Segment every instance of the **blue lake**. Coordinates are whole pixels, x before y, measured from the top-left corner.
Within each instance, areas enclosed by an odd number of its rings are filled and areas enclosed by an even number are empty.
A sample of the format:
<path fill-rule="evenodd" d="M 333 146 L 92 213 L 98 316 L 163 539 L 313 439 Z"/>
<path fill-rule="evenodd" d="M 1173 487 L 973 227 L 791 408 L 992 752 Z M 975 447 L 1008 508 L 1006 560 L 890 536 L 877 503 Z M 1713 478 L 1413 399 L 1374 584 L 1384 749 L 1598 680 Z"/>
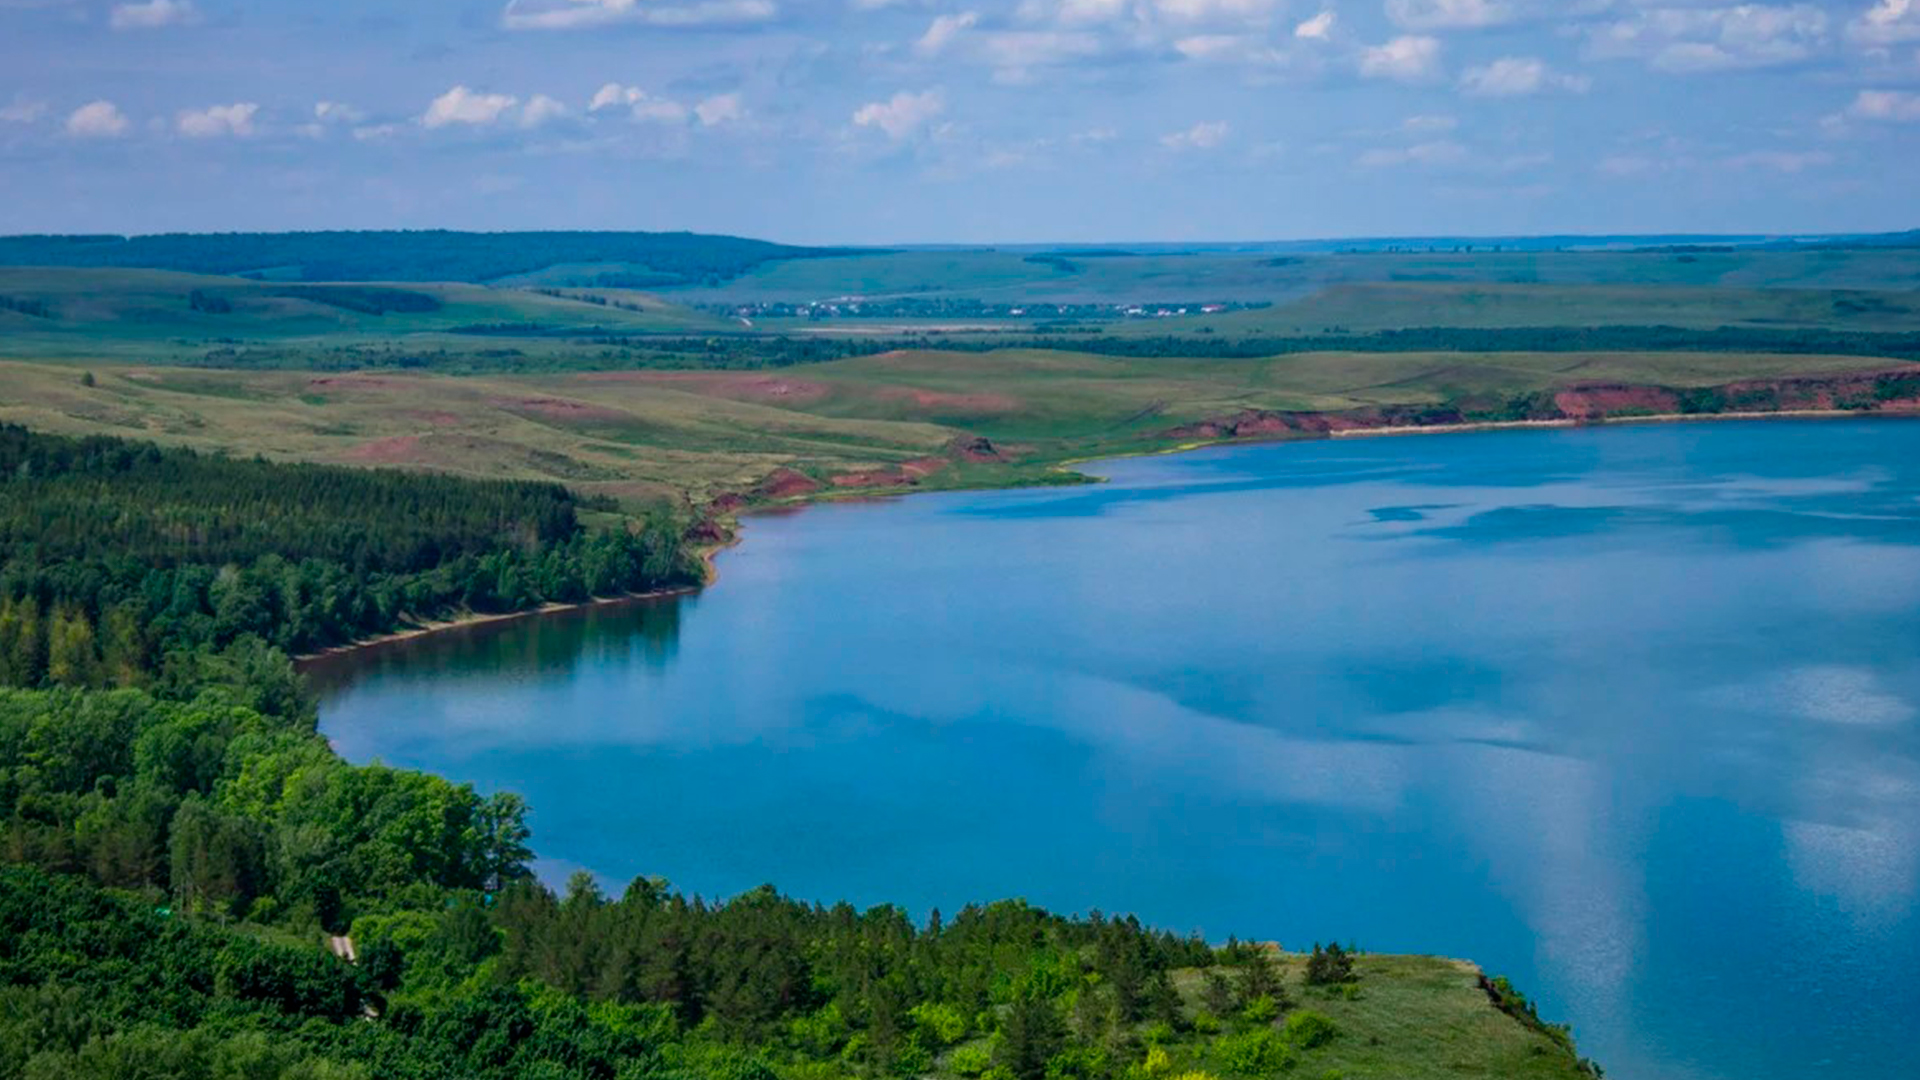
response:
<path fill-rule="evenodd" d="M 1158 925 L 1303 945 L 1336 937 L 1370 950 L 1464 956 L 1515 979 L 1616 1078 L 1871 1079 L 1920 1076 L 1920 423 L 1775 421 L 1357 440 L 1233 448 L 1101 464 L 1101 487 L 925 496 L 752 518 L 705 594 L 500 624 L 355 655 L 321 670 L 323 729 L 349 759 L 410 766 L 528 796 L 546 877 L 586 866 L 616 885 L 644 872 L 712 897 L 770 881 L 800 898 L 943 908 L 1014 895 L 1060 910 L 1133 912 Z"/>

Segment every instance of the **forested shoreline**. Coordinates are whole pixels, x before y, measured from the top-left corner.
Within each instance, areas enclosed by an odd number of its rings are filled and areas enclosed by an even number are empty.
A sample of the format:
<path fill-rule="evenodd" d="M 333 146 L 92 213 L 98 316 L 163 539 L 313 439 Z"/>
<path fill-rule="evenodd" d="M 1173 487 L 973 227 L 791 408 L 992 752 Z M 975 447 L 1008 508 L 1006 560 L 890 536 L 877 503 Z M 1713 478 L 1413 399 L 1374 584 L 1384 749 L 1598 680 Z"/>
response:
<path fill-rule="evenodd" d="M 587 505 L 557 483 L 473 480 L 425 474 L 235 459 L 105 437 L 69 439 L 0 424 L 0 686 L 138 687 L 182 656 L 218 652 L 250 640 L 293 654 L 312 652 L 462 613 L 503 613 L 698 583 L 702 570 L 670 521 L 658 520 L 593 530 L 580 522 Z"/>

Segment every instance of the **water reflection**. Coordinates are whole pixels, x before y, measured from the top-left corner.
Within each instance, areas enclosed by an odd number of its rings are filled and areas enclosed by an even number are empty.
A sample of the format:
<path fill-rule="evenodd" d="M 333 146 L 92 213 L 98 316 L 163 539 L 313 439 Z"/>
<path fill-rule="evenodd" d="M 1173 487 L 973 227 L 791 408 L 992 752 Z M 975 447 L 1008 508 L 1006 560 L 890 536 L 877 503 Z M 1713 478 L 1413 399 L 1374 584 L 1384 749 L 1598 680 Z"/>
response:
<path fill-rule="evenodd" d="M 339 696 L 351 688 L 375 685 L 388 678 L 458 678 L 467 686 L 512 685 L 534 680 L 562 680 L 583 668 L 619 664 L 655 672 L 664 671 L 673 661 L 684 610 L 698 604 L 698 597 L 638 598 L 560 610 L 535 616 L 478 623 L 429 635 L 388 641 L 367 649 L 318 657 L 302 666 L 311 684 L 323 698 Z"/>

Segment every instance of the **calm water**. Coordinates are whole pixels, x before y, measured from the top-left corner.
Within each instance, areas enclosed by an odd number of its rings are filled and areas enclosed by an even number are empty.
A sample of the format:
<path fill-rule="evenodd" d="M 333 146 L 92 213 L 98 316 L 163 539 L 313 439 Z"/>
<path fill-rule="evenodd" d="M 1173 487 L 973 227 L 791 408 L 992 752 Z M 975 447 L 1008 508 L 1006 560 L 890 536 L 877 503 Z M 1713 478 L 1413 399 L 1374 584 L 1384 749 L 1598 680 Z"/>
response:
<path fill-rule="evenodd" d="M 584 865 L 616 883 L 649 872 L 711 897 L 770 881 L 801 897 L 931 907 L 1015 895 L 1064 910 L 1133 911 L 1158 924 L 1302 944 L 1338 936 L 1370 949 L 1470 956 L 1532 991 L 1616 1077 L 1910 1079 L 1920 1061 L 1920 422 L 1715 424 L 1396 439 L 1243 448 L 1111 463 L 1101 488 L 930 496 L 753 519 L 713 590 L 691 599 L 559 616 L 414 643 L 334 670 L 322 724 L 345 756 L 422 768 L 529 796 L 549 878 Z"/>

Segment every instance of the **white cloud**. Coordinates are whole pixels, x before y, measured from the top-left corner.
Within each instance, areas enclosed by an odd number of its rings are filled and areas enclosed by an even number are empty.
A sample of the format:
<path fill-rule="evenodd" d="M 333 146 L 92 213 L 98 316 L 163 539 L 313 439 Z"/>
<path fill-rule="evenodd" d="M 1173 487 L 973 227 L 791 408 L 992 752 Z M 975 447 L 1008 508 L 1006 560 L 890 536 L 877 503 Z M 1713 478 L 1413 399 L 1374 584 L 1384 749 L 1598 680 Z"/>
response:
<path fill-rule="evenodd" d="M 1297 24 L 1293 32 L 1295 39 L 1324 41 L 1330 38 L 1337 21 L 1337 15 L 1332 9 L 1328 9 Z"/>
<path fill-rule="evenodd" d="M 568 111 L 565 105 L 556 99 L 544 94 L 534 94 L 520 110 L 519 123 L 522 128 L 530 129 L 539 127 L 551 121 L 566 116 Z"/>
<path fill-rule="evenodd" d="M 1131 6 L 1129 0 L 1023 0 L 1018 10 L 1018 16 L 1025 21 L 1050 21 L 1067 26 L 1088 26 L 1114 22 L 1127 15 Z"/>
<path fill-rule="evenodd" d="M 1637 59 L 1657 70 L 1676 73 L 1692 73 L 1782 65 L 1806 60 L 1828 40 L 1828 15 L 1812 3 L 1785 5 L 1746 4 L 1706 8 L 1663 7 L 1646 9 L 1626 18 L 1602 24 L 1588 31 L 1587 52 L 1591 57 Z"/>
<path fill-rule="evenodd" d="M 1401 126 L 1405 131 L 1417 133 L 1432 133 L 1452 131 L 1458 126 L 1458 119 L 1452 115 L 1425 114 L 1410 116 L 1403 120 Z"/>
<path fill-rule="evenodd" d="M 978 35 L 977 55 L 996 71 L 996 76 L 1003 82 L 1023 82 L 1033 70 L 1097 56 L 1107 47 L 1106 42 L 1094 33 L 1072 30 L 1011 30 Z"/>
<path fill-rule="evenodd" d="M 1274 47 L 1275 38 L 1289 34 L 1288 24 L 1278 21 L 1290 5 L 1289 0 L 1025 0 L 1016 7 L 1012 27 L 969 32 L 968 56 L 994 68 L 996 82 L 1026 82 L 1037 71 L 1089 60 L 1153 62 L 1170 50 L 1191 59 L 1273 65 L 1285 59 Z M 933 29 L 942 28 L 937 19 L 926 45 L 945 44 Z M 1319 21 L 1322 29 L 1331 29 L 1331 17 Z"/>
<path fill-rule="evenodd" d="M 588 112 L 596 112 L 615 107 L 626 108 L 634 120 L 656 121 L 672 123 L 685 122 L 690 111 L 683 104 L 664 98 L 653 97 L 640 88 L 611 82 L 601 87 L 592 98 Z"/>
<path fill-rule="evenodd" d="M 1413 30 L 1463 29 L 1494 25 L 1507 21 L 1514 14 L 1507 5 L 1496 0 L 1387 0 L 1386 9 L 1389 18 L 1400 27 Z"/>
<path fill-rule="evenodd" d="M 1249 59 L 1264 49 L 1257 38 L 1251 35 L 1221 34 L 1187 36 L 1173 43 L 1175 50 L 1188 59 L 1199 60 L 1218 60 Z"/>
<path fill-rule="evenodd" d="M 1152 12 L 1170 21 L 1190 23 L 1231 24 L 1262 24 L 1271 17 L 1276 10 L 1285 6 L 1283 0 L 1153 0 L 1150 6 Z"/>
<path fill-rule="evenodd" d="M 1583 75 L 1557 73 L 1539 58 L 1519 57 L 1504 57 L 1487 64 L 1468 69 L 1459 80 L 1462 91 L 1474 96 L 1499 97 L 1526 96 L 1550 90 L 1564 90 L 1581 94 L 1590 88 L 1591 80 Z"/>
<path fill-rule="evenodd" d="M 1362 76 L 1412 82 L 1435 78 L 1440 72 L 1440 42 L 1433 37 L 1408 35 L 1396 38 L 1382 45 L 1362 48 L 1359 59 L 1359 69 Z"/>
<path fill-rule="evenodd" d="M 943 14 L 934 18 L 926 31 L 913 47 L 922 56 L 934 56 L 940 54 L 961 33 L 975 26 L 979 19 L 978 12 L 967 11 L 957 14 Z"/>
<path fill-rule="evenodd" d="M 216 105 L 200 110 L 183 110 L 176 117 L 176 127 L 180 134 L 193 138 L 209 138 L 227 136 L 248 136 L 254 133 L 253 120 L 259 109 L 256 103 L 235 103 L 227 105 Z"/>
<path fill-rule="evenodd" d="M 517 105 L 517 98 L 511 95 L 478 93 L 463 85 L 457 85 L 433 101 L 421 118 L 421 123 L 430 130 L 452 125 L 487 126 L 497 122 Z"/>
<path fill-rule="evenodd" d="M 1754 151 L 1725 158 L 1725 165 L 1738 169 L 1766 169 L 1791 174 L 1797 174 L 1807 169 L 1832 163 L 1833 159 L 1831 154 L 1821 151 L 1800 152 L 1778 151 Z"/>
<path fill-rule="evenodd" d="M 1227 122 L 1223 121 L 1198 122 L 1191 128 L 1162 136 L 1160 141 L 1163 146 L 1173 150 L 1210 149 L 1217 147 L 1225 140 L 1230 130 Z"/>
<path fill-rule="evenodd" d="M 513 30 L 558 30 L 586 28 L 619 23 L 636 23 L 664 27 L 689 27 L 766 22 L 779 14 L 774 0 L 687 0 L 678 3 L 667 0 L 509 0 L 501 16 L 504 27 Z"/>
<path fill-rule="evenodd" d="M 1641 175 L 1658 170 L 1663 167 L 1661 163 L 1647 157 L 1636 155 L 1613 155 L 1605 158 L 1599 164 L 1599 170 L 1608 175 L 1622 178 Z"/>
<path fill-rule="evenodd" d="M 116 31 L 151 29 L 188 24 L 198 20 L 198 12 L 190 0 L 147 0 L 140 3 L 122 3 L 112 8 L 109 19 L 109 26 Z"/>
<path fill-rule="evenodd" d="M 330 101 L 320 101 L 315 104 L 313 114 L 316 120 L 323 123 L 359 124 L 365 120 L 365 115 L 360 109 L 347 104 Z"/>
<path fill-rule="evenodd" d="M 707 98 L 695 104 L 693 111 L 702 126 L 711 127 L 743 119 L 746 115 L 742 97 L 737 91 Z"/>
<path fill-rule="evenodd" d="M 76 137 L 95 138 L 106 138 L 119 137 L 128 131 L 131 123 L 113 102 L 100 100 L 79 107 L 68 116 L 65 127 L 68 134 Z"/>
<path fill-rule="evenodd" d="M 945 105 L 942 95 L 936 89 L 916 93 L 904 91 L 896 93 L 888 101 L 865 103 L 853 113 L 852 120 L 856 126 L 877 128 L 894 140 L 904 139 L 916 133 L 944 111 Z"/>
<path fill-rule="evenodd" d="M 1857 119 L 1880 122 L 1912 123 L 1920 121 L 1920 93 L 1890 90 L 1862 90 L 1845 112 L 1847 116 Z"/>
<path fill-rule="evenodd" d="M 49 107 L 47 102 L 16 97 L 10 105 L 0 106 L 0 122 L 28 124 L 37 122 L 47 114 Z"/>
<path fill-rule="evenodd" d="M 1442 140 L 1422 143 L 1407 147 L 1378 148 L 1364 152 L 1355 162 L 1362 167 L 1376 168 L 1412 165 L 1428 166 L 1461 164 L 1470 158 L 1466 148 L 1457 142 Z"/>
<path fill-rule="evenodd" d="M 1871 46 L 1885 46 L 1920 40 L 1920 3 L 1915 0 L 1879 0 L 1876 4 L 1847 25 L 1847 37 L 1856 43 Z"/>

